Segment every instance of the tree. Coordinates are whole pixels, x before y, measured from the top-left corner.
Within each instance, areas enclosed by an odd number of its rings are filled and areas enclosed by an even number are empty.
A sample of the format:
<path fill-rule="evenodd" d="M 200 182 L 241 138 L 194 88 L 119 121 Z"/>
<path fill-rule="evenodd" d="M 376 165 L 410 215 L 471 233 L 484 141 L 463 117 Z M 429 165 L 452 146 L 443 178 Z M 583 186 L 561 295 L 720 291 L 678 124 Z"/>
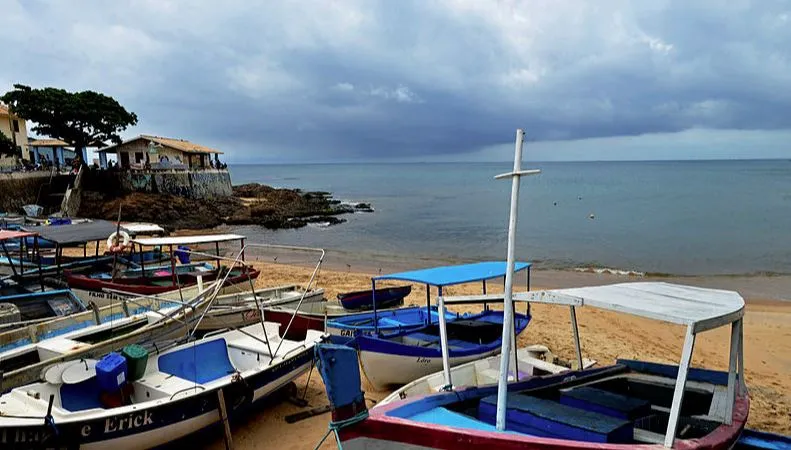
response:
<path fill-rule="evenodd" d="M 14 89 L 1 96 L 0 100 L 9 105 L 15 114 L 37 124 L 31 129 L 36 133 L 65 141 L 79 151 L 88 146 L 104 146 L 107 142 L 122 143 L 119 134 L 129 126 L 137 124 L 137 115 L 129 112 L 113 98 L 93 91 L 72 92 L 50 87 L 36 89 L 16 83 Z"/>
<path fill-rule="evenodd" d="M 0 132 L 0 156 L 18 156 L 18 151 L 12 140 L 5 135 L 4 133 Z"/>

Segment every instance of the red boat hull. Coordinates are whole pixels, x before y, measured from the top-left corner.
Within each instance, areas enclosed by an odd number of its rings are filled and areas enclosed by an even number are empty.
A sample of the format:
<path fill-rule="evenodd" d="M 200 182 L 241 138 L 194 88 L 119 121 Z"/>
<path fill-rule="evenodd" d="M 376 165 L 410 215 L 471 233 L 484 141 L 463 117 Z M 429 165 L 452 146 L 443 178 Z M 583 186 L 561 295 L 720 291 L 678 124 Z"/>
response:
<path fill-rule="evenodd" d="M 70 288 L 80 289 L 90 291 L 102 291 L 106 289 L 126 292 L 143 295 L 155 295 L 173 291 L 180 287 L 171 285 L 130 284 L 90 278 L 89 276 L 77 274 L 67 274 L 66 279 Z M 253 269 L 234 276 L 229 276 L 225 281 L 224 286 L 236 284 L 256 279 L 261 272 L 257 270 Z M 193 281 L 182 284 L 181 287 L 189 287 L 198 284 Z"/>
<path fill-rule="evenodd" d="M 376 448 L 381 450 L 402 448 L 439 449 L 479 448 L 503 450 L 569 450 L 573 449 L 602 450 L 649 449 L 657 450 L 666 448 L 661 445 L 610 444 L 562 440 L 524 435 L 517 435 L 483 431 L 469 430 L 413 421 L 384 414 L 388 410 L 401 406 L 401 402 L 395 402 L 373 410 L 367 419 L 340 430 L 340 438 L 344 449 Z M 723 450 L 732 448 L 737 441 L 746 423 L 749 410 L 749 396 L 738 396 L 734 406 L 732 425 L 722 425 L 703 438 L 687 440 L 677 440 L 672 448 L 687 450 Z"/>
<path fill-rule="evenodd" d="M 314 330 L 325 331 L 324 315 L 302 313 L 295 315 L 287 334 L 283 336 L 291 320 L 293 311 L 273 309 L 264 309 L 265 320 L 269 322 L 275 322 L 280 323 L 281 327 L 280 329 L 281 337 L 291 340 L 304 340 L 308 329 Z"/>

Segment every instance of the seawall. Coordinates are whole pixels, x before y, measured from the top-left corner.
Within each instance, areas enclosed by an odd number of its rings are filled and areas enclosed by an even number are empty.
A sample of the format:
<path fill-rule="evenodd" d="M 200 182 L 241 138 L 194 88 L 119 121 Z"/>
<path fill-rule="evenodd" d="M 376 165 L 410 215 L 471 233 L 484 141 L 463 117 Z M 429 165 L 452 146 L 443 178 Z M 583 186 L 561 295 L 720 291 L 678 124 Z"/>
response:
<path fill-rule="evenodd" d="M 90 170 L 85 173 L 81 187 L 82 191 L 92 191 L 108 194 L 122 195 L 135 192 L 165 194 L 194 199 L 209 199 L 233 195 L 230 175 L 227 170 L 175 171 L 102 171 Z"/>
<path fill-rule="evenodd" d="M 38 204 L 45 207 L 45 213 L 50 213 L 59 210 L 62 195 L 74 179 L 74 175 L 58 174 L 42 171 L 30 172 L 0 173 L 0 211 L 18 214 L 22 213 L 22 206 L 28 204 Z"/>

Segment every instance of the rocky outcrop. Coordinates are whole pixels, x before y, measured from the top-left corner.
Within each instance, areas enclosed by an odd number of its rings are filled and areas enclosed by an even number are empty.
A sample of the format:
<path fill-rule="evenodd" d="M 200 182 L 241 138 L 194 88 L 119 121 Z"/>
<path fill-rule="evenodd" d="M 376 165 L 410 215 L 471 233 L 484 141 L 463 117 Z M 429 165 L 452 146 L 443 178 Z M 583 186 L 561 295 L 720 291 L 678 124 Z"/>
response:
<path fill-rule="evenodd" d="M 83 191 L 80 212 L 81 216 L 116 220 L 120 204 L 123 220 L 154 222 L 171 229 L 182 228 L 209 228 L 224 224 L 235 225 L 259 225 L 271 229 L 298 228 L 314 222 L 330 225 L 346 222 L 343 218 L 337 216 L 355 212 L 357 205 L 346 205 L 332 198 L 331 194 L 326 192 L 305 192 L 294 189 L 280 189 L 258 184 L 247 184 L 233 187 L 233 195 L 218 197 L 208 201 L 167 194 L 139 192 L 118 196 L 94 191 Z M 370 205 L 365 208 L 371 210 Z"/>

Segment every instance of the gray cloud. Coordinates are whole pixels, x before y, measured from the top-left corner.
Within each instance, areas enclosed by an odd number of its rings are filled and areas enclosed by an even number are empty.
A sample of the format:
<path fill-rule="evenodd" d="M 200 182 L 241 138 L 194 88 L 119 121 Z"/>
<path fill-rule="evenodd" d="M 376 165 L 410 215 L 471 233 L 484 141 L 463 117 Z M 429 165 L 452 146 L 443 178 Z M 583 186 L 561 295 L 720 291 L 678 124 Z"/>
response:
<path fill-rule="evenodd" d="M 509 140 L 517 126 L 527 127 L 533 140 L 565 140 L 678 132 L 690 129 L 783 130 L 791 128 L 791 6 L 786 2 L 764 0 L 723 2 L 521 1 L 480 2 L 476 0 L 299 2 L 259 2 L 236 0 L 214 3 L 156 0 L 42 2 L 14 0 L 3 6 L 0 66 L 0 91 L 15 82 L 97 90 L 113 95 L 142 118 L 139 126 L 128 134 L 141 132 L 183 137 L 223 148 L 234 161 L 340 160 L 468 154 Z"/>

